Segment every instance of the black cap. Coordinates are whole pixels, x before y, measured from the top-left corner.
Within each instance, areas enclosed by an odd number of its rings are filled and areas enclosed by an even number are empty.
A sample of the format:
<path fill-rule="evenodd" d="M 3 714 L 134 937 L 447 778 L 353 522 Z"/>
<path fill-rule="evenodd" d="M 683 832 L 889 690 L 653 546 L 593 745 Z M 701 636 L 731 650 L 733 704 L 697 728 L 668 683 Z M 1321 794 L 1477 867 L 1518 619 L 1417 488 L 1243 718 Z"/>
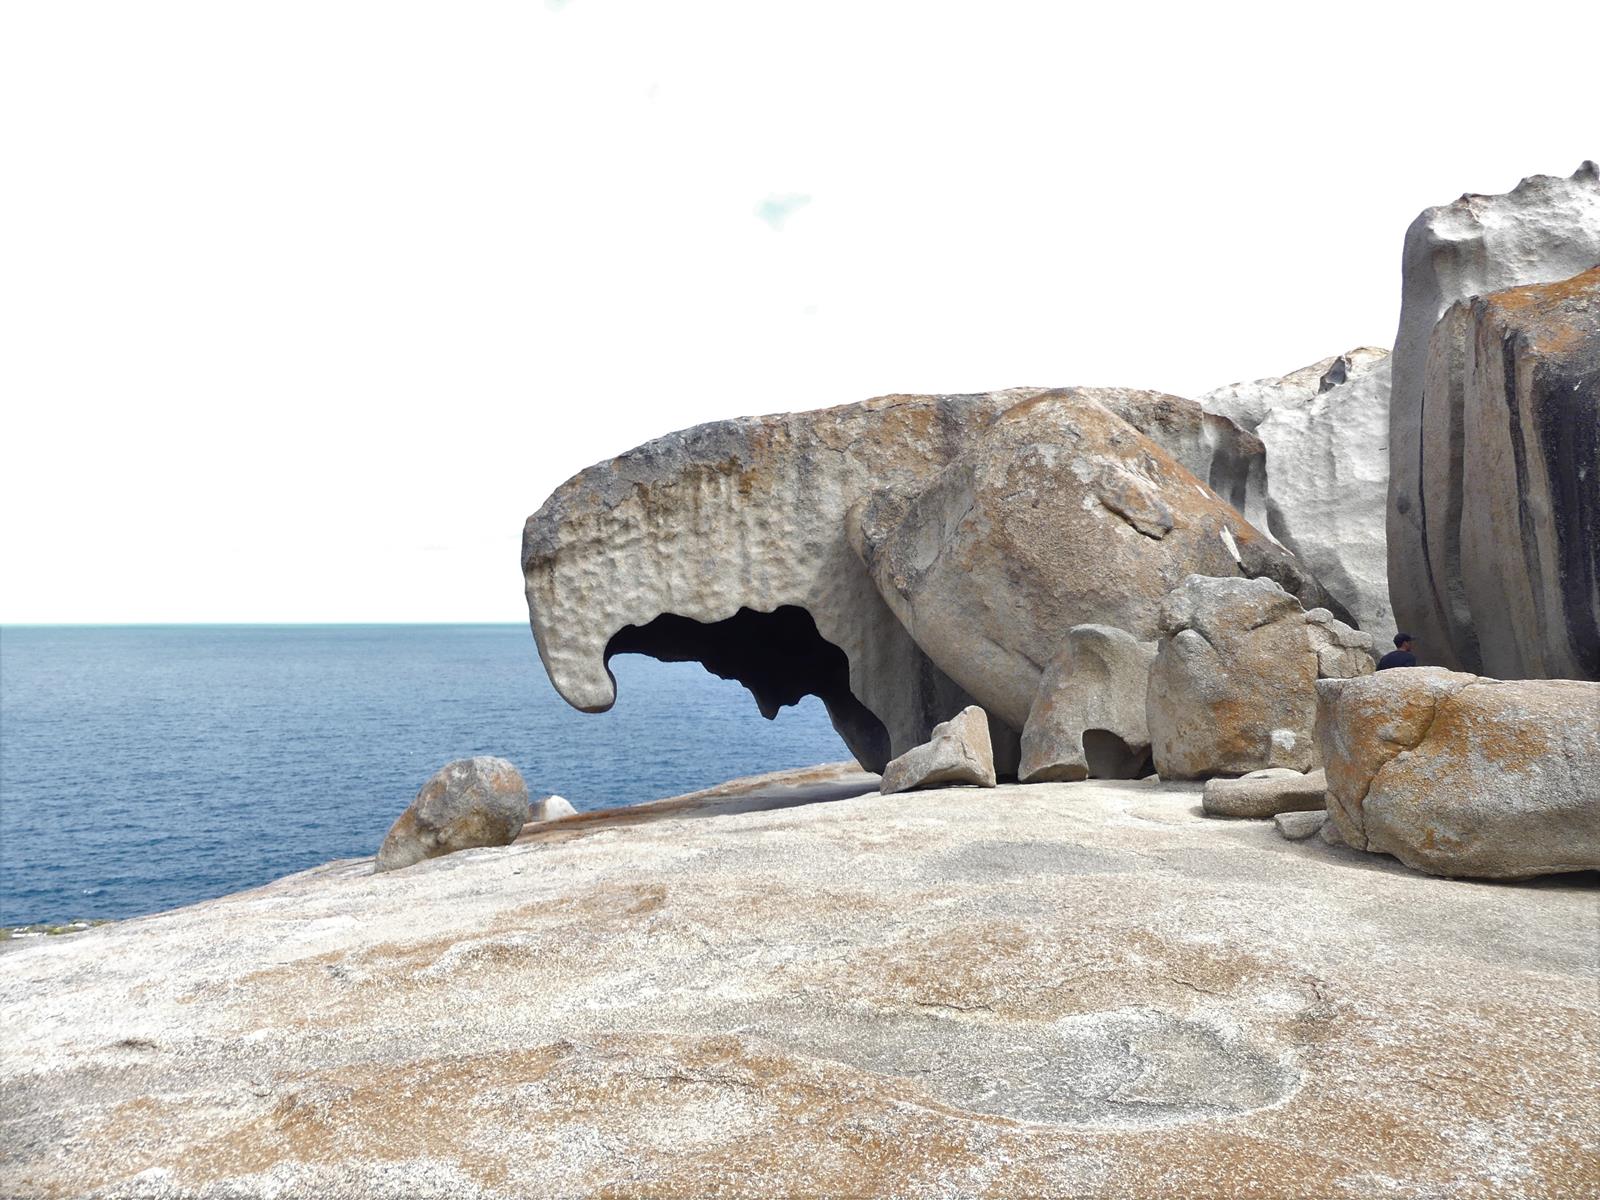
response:
<path fill-rule="evenodd" d="M 1395 635 L 1394 644 L 1397 648 L 1407 642 L 1414 641 L 1413 635 L 1405 632 L 1400 632 Z"/>

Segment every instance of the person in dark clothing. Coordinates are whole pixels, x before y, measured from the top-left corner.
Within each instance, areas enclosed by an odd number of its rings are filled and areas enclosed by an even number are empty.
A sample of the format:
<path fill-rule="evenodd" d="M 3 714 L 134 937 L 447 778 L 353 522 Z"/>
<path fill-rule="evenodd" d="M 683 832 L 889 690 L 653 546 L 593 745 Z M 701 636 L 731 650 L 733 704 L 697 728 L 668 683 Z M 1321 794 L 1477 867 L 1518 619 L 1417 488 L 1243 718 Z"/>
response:
<path fill-rule="evenodd" d="M 1414 667 L 1418 664 L 1416 656 L 1412 651 L 1414 640 L 1411 634 L 1402 632 L 1395 635 L 1394 642 L 1396 649 L 1384 655 L 1377 664 L 1377 670 L 1405 667 Z"/>

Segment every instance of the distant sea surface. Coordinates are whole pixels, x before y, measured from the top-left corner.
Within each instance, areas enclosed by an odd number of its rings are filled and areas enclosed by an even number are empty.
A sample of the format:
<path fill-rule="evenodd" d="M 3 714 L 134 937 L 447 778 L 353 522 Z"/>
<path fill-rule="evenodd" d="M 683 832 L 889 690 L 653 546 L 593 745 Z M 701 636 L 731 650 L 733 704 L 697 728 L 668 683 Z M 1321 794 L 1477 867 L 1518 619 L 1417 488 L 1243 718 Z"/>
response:
<path fill-rule="evenodd" d="M 557 792 L 581 810 L 643 802 L 709 786 L 732 777 L 849 758 L 814 697 L 766 722 L 744 689 L 690 664 L 664 664 L 634 655 L 614 658 L 619 701 L 609 714 L 581 714 L 559 699 L 547 680 L 526 625 L 509 626 L 317 626 L 9 627 L 0 630 L 0 925 L 133 916 L 248 888 L 336 858 L 370 855 L 427 778 L 450 759 L 483 754 L 503 756 L 520 768 L 533 798 Z"/>

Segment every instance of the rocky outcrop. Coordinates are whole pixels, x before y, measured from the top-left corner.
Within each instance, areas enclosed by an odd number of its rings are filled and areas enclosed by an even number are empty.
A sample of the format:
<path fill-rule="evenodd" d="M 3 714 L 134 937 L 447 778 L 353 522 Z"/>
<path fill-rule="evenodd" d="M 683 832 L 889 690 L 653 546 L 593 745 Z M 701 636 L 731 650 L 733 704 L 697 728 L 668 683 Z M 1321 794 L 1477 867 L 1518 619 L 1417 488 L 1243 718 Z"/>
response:
<path fill-rule="evenodd" d="M 1372 673 L 1375 669 L 1372 636 L 1338 620 L 1327 609 L 1314 609 L 1305 614 L 1308 639 L 1317 658 L 1319 678 L 1350 678 Z"/>
<path fill-rule="evenodd" d="M 1145 712 L 1149 673 L 1156 647 L 1112 626 L 1082 625 L 1070 629 L 1065 648 L 1045 670 L 1021 736 L 1020 782 L 1074 781 L 1089 778 L 1139 778 L 1150 770 L 1150 742 Z"/>
<path fill-rule="evenodd" d="M 890 794 L 915 789 L 969 784 L 981 787 L 995 787 L 997 782 L 987 715 L 978 706 L 970 706 L 949 720 L 935 727 L 930 741 L 891 761 L 882 773 L 880 792 Z"/>
<path fill-rule="evenodd" d="M 1305 774 L 1282 768 L 1270 768 L 1250 773 L 1236 779 L 1212 779 L 1205 784 L 1202 801 L 1203 811 L 1209 815 L 1222 817 L 1266 819 L 1283 813 L 1324 810 L 1327 784 L 1324 772 L 1320 769 Z"/>
<path fill-rule="evenodd" d="M 482 756 L 450 762 L 431 777 L 389 830 L 377 854 L 374 867 L 375 872 L 392 871 L 431 858 L 469 848 L 507 845 L 517 837 L 530 813 L 526 785 L 513 764 L 497 757 Z"/>
<path fill-rule="evenodd" d="M 1569 280 L 1496 292 L 1472 301 L 1460 388 L 1462 433 L 1460 555 L 1460 597 L 1472 625 L 1457 657 L 1476 660 L 1482 673 L 1501 678 L 1573 678 L 1600 680 L 1600 268 Z"/>
<path fill-rule="evenodd" d="M 933 725 L 955 713 L 973 698 L 934 663 L 890 610 L 848 541 L 845 515 L 855 507 L 867 525 L 883 521 L 885 533 L 947 466 L 973 448 L 999 414 L 1045 393 L 1039 388 L 960 396 L 892 396 L 827 410 L 719 422 L 670 435 L 582 472 L 556 490 L 524 527 L 523 562 L 531 622 L 541 658 L 559 694 L 584 711 L 605 711 L 615 701 L 615 685 L 606 665 L 613 654 L 635 652 L 673 661 L 694 661 L 747 687 L 768 717 L 810 693 L 821 697 L 843 739 L 864 766 L 880 771 L 889 758 L 925 741 Z M 1243 509 L 1260 508 L 1260 442 L 1190 401 L 1158 393 L 1106 389 L 1095 393 Z M 1015 702 L 993 728 L 997 760 L 1016 766 L 1016 741 L 1041 669 L 1033 664 Z M 1068 625 L 1050 629 L 1054 646 L 1034 648 L 1039 663 L 1049 661 Z M 1247 558 L 1275 557 L 1246 544 Z M 1239 533 L 1240 544 L 1266 540 Z"/>
<path fill-rule="evenodd" d="M 1363 679 L 1321 682 L 1316 735 L 1326 767 L 1329 812 L 1343 840 L 1355 848 L 1391 854 L 1415 869 L 1441 875 L 1510 878 L 1600 868 L 1600 684 L 1575 681 L 1498 681 L 1436 668 L 1386 671 Z"/>
<path fill-rule="evenodd" d="M 1418 653 L 1424 662 L 1479 670 L 1483 665 L 1477 642 L 1482 635 L 1465 592 L 1462 537 L 1467 465 L 1478 452 L 1467 447 L 1466 408 L 1467 358 L 1478 353 L 1471 306 L 1452 309 L 1458 302 L 1506 289 L 1567 279 L 1600 264 L 1600 168 L 1587 162 L 1571 178 L 1532 176 L 1503 196 L 1468 196 L 1421 214 L 1407 233 L 1404 252 L 1402 310 L 1393 358 L 1388 535 L 1390 593 L 1398 624 L 1419 637 Z M 1537 587 L 1550 587 L 1552 564 L 1541 563 Z"/>
<path fill-rule="evenodd" d="M 1114 625 L 1142 641 L 1155 638 L 1162 598 L 1190 573 L 1276 578 L 1315 605 L 1327 597 L 1291 554 L 1261 534 L 1156 443 L 1097 401 L 1089 388 L 1041 393 L 1006 410 L 982 436 L 914 495 L 890 491 L 878 494 L 852 512 L 852 540 L 890 609 L 939 668 L 1013 730 L 1024 727 L 1046 665 L 1061 651 L 1068 630 L 1079 624 Z"/>
<path fill-rule="evenodd" d="M 1294 597 L 1268 579 L 1210 578 L 1194 574 L 1165 598 L 1160 611 L 1161 642 L 1150 673 L 1147 716 L 1155 768 L 1163 779 L 1196 779 L 1219 775 L 1242 775 L 1272 766 L 1304 772 L 1316 766 L 1312 734 L 1318 661 L 1306 631 L 1305 614 Z"/>
<path fill-rule="evenodd" d="M 1266 515 L 1257 525 L 1295 553 L 1326 589 L 1342 603 L 1363 631 L 1394 631 L 1388 593 L 1385 509 L 1388 475 L 1389 353 L 1365 346 L 1319 362 L 1283 377 L 1233 385 L 1203 395 L 1200 401 L 1207 409 L 1227 415 L 1261 439 L 1266 461 Z"/>

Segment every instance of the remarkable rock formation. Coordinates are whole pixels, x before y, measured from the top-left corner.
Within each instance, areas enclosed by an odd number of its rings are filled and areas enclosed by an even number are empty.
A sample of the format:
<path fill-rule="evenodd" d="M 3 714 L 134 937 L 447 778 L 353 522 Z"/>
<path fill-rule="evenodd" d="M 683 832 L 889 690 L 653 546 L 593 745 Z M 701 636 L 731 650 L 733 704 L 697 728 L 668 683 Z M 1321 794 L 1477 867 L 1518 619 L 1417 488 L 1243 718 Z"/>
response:
<path fill-rule="evenodd" d="M 1318 659 L 1308 636 L 1305 614 L 1293 596 L 1268 579 L 1209 578 L 1193 574 L 1163 600 L 1160 612 L 1161 641 L 1150 675 L 1147 716 L 1155 767 L 1162 779 L 1196 779 L 1219 775 L 1242 775 L 1271 766 L 1306 772 L 1316 765 L 1312 738 Z"/>
<path fill-rule="evenodd" d="M 893 396 L 827 410 L 719 422 L 670 435 L 579 473 L 555 492 L 524 527 L 523 565 L 532 625 L 539 652 L 558 692 L 578 709 L 603 712 L 616 700 L 607 662 L 616 653 L 642 653 L 670 661 L 694 661 L 749 688 L 767 717 L 808 694 L 818 695 L 856 759 L 872 770 L 927 739 L 930 729 L 974 699 L 939 666 L 963 655 L 927 654 L 884 601 L 847 536 L 847 512 L 859 546 L 888 537 L 926 489 L 977 446 L 999 414 L 1047 396 L 1081 395 L 1099 422 L 1152 447 L 1189 508 L 1193 481 L 1175 462 L 1186 464 L 1244 510 L 1260 509 L 1261 450 L 1258 440 L 1180 397 L 1121 389 L 1017 390 L 962 396 Z M 1214 492 L 1200 487 L 1203 529 L 1181 514 L 1178 543 L 1210 537 L 1209 553 L 1177 570 L 1235 571 L 1273 574 L 1297 587 L 1312 587 L 1292 560 L 1230 511 Z M 1016 741 L 1042 671 L 1072 624 L 1118 616 L 1118 605 L 1108 602 L 1048 631 L 1003 711 L 990 704 L 995 754 L 1002 771 L 1017 761 Z M 1103 488 L 1113 506 L 1119 488 L 1136 507 L 1139 484 L 1107 476 Z M 1063 560 L 1093 549 L 1068 546 L 1055 550 Z M 1109 409 L 1146 433 L 1133 434 Z M 1027 417 L 1007 425 L 1011 440 Z M 1151 526 L 1138 538 L 1166 537 Z M 1237 556 L 1218 539 L 1227 531 Z"/>
<path fill-rule="evenodd" d="M 1575 681 L 1497 681 L 1435 667 L 1387 671 L 1362 679 L 1320 682 L 1317 736 L 1328 781 L 1328 810 L 1343 840 L 1355 848 L 1391 854 L 1413 868 L 1440 875 L 1510 878 L 1600 868 L 1600 684 Z"/>
<path fill-rule="evenodd" d="M 1404 251 L 1402 310 L 1393 359 L 1388 536 L 1390 594 L 1398 623 L 1419 638 L 1418 654 L 1424 662 L 1486 670 L 1478 645 L 1486 630 L 1474 618 L 1464 579 L 1478 570 L 1462 565 L 1463 506 L 1472 486 L 1466 475 L 1480 462 L 1480 449 L 1468 445 L 1467 408 L 1468 359 L 1490 371 L 1491 347 L 1480 344 L 1472 307 L 1456 303 L 1506 289 L 1565 280 L 1600 264 L 1600 168 L 1588 161 L 1569 179 L 1535 175 L 1501 196 L 1466 195 L 1449 205 L 1425 210 L 1408 230 Z M 1528 421 L 1550 421 L 1556 396 L 1529 376 L 1503 388 L 1508 407 L 1498 419 L 1509 429 L 1515 415 L 1527 472 L 1529 520 L 1550 497 L 1563 501 L 1565 528 L 1578 533 L 1582 511 L 1592 514 L 1595 479 L 1569 476 L 1576 462 L 1536 458 L 1561 439 L 1531 430 Z M 1567 549 L 1561 566 L 1541 560 L 1533 587 L 1560 594 L 1560 570 L 1575 568 L 1582 555 Z M 1495 320 L 1517 321 L 1527 299 L 1482 314 L 1487 337 Z M 1587 511 L 1559 491 L 1574 484 L 1589 496 Z M 1523 530 L 1513 554 L 1549 535 Z M 1519 372 L 1529 369 L 1525 346 L 1510 356 Z M 1507 614 L 1484 614 L 1482 624 L 1508 625 Z M 1565 624 L 1567 602 L 1549 617 Z M 1535 476 L 1547 473 L 1554 495 Z M 1586 408 L 1593 421 L 1592 382 Z M 1547 349 L 1535 355 L 1563 355 L 1563 350 Z M 1581 608 L 1581 593 L 1569 606 Z M 1569 308 L 1563 320 L 1578 319 Z"/>
<path fill-rule="evenodd" d="M 1324 772 L 1320 769 L 1305 774 L 1282 768 L 1269 768 L 1249 773 L 1237 779 L 1214 779 L 1207 782 L 1203 791 L 1202 806 L 1205 813 L 1214 816 L 1264 819 L 1291 812 L 1324 810 L 1327 786 Z"/>
<path fill-rule="evenodd" d="M 997 782 L 987 715 L 978 706 L 969 706 L 951 719 L 934 727 L 930 741 L 891 761 L 883 771 L 880 792 L 890 794 L 915 789 L 968 784 L 989 788 L 995 787 Z"/>
<path fill-rule="evenodd" d="M 577 811 L 569 801 L 558 795 L 551 795 L 533 803 L 530 807 L 529 818 L 533 822 L 553 821 L 576 815 Z"/>
<path fill-rule="evenodd" d="M 1364 346 L 1279 378 L 1232 385 L 1201 396 L 1201 404 L 1254 432 L 1263 444 L 1266 466 L 1266 516 L 1256 523 L 1294 553 L 1365 631 L 1393 631 L 1393 617 L 1388 595 L 1385 507 L 1388 482 L 1389 351 Z"/>
<path fill-rule="evenodd" d="M 451 762 L 432 776 L 389 830 L 377 854 L 374 870 L 379 873 L 407 867 L 423 860 L 474 847 L 507 845 L 517 837 L 529 815 L 528 791 L 520 774 L 510 762 L 496 757 L 483 756 Z"/>
<path fill-rule="evenodd" d="M 1092 388 L 1044 392 L 1008 408 L 981 437 L 914 495 L 889 488 L 852 512 L 851 538 L 889 607 L 935 665 L 1010 727 L 1023 729 L 1047 664 L 1060 652 L 1071 627 L 1102 623 L 1122 629 L 1141 641 L 1155 638 L 1162 598 L 1189 574 L 1271 576 L 1315 604 L 1330 601 L 1292 555 L 1252 527 L 1159 445 L 1098 401 Z"/>
<path fill-rule="evenodd" d="M 1142 642 L 1120 629 L 1101 625 L 1078 625 L 1069 631 L 1065 648 L 1046 669 L 1022 731 L 1020 782 L 1072 781 L 1088 778 L 1139 778 L 1150 771 L 1150 742 L 1145 712 L 1149 673 L 1156 649 L 1154 642 Z"/>
<path fill-rule="evenodd" d="M 1510 289 L 1473 300 L 1470 305 L 1469 340 L 1461 379 L 1462 429 L 1460 556 L 1460 598 L 1472 622 L 1466 641 L 1452 642 L 1467 661 L 1475 644 L 1480 672 L 1499 678 L 1575 678 L 1600 680 L 1600 271 L 1599 267 L 1560 283 Z"/>

